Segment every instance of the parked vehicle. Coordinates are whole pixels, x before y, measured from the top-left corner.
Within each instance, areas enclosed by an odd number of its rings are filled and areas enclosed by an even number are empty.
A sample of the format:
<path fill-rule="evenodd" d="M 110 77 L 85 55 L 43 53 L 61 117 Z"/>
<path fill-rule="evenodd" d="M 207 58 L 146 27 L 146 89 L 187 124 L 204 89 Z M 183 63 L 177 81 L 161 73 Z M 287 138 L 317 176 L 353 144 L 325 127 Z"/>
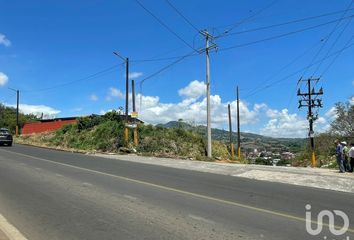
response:
<path fill-rule="evenodd" d="M 12 146 L 13 142 L 13 138 L 11 134 L 8 129 L 4 128 L 0 128 L 0 145 L 3 145 Z"/>

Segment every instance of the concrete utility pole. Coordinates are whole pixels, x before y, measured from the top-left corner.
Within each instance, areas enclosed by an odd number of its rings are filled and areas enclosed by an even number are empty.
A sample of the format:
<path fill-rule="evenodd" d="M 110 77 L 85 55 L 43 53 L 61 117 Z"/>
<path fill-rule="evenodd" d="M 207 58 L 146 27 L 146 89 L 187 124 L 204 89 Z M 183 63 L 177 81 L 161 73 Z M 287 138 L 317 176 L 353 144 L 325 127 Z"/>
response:
<path fill-rule="evenodd" d="M 19 105 L 20 95 L 20 91 L 12 88 L 8 88 L 11 90 L 16 92 L 17 98 L 16 116 L 16 136 L 19 136 Z"/>
<path fill-rule="evenodd" d="M 209 34 L 205 29 L 204 31 L 200 31 L 200 35 L 201 33 L 205 38 L 206 43 L 206 47 L 201 51 L 205 51 L 206 55 L 206 85 L 207 105 L 207 157 L 210 158 L 212 157 L 211 128 L 211 116 L 210 95 L 210 66 L 209 51 L 216 48 L 216 45 L 212 43 L 210 46 L 210 41 L 212 40 L 213 36 Z"/>
<path fill-rule="evenodd" d="M 307 92 L 304 93 L 303 94 L 299 88 L 298 91 L 297 96 L 303 98 L 299 100 L 299 106 L 298 108 L 304 107 L 308 107 L 308 113 L 307 117 L 309 122 L 309 133 L 308 135 L 310 140 L 311 150 L 311 159 L 312 167 L 316 167 L 317 165 L 315 154 L 314 136 L 313 123 L 317 118 L 319 116 L 314 116 L 312 109 L 313 108 L 321 108 L 323 107 L 321 99 L 318 99 L 318 96 L 323 95 L 323 91 L 322 86 L 318 92 L 315 92 L 314 86 L 311 90 L 311 82 L 314 81 L 318 82 L 321 79 L 317 78 L 310 78 L 306 80 L 304 80 L 300 79 L 299 82 L 303 81 L 307 83 Z M 312 98 L 312 96 L 315 96 L 315 99 Z"/>
<path fill-rule="evenodd" d="M 126 145 L 128 145 L 128 133 L 129 135 L 127 124 L 128 124 L 128 120 L 129 102 L 129 58 L 127 57 L 125 58 L 120 55 L 116 52 L 113 52 L 113 53 L 124 61 L 126 66 L 126 87 L 125 87 L 126 92 L 125 109 L 125 124 L 124 137 Z"/>
<path fill-rule="evenodd" d="M 234 148 L 232 140 L 232 126 L 231 115 L 231 111 L 230 104 L 228 104 L 228 111 L 229 127 L 229 140 L 231 155 L 231 159 L 234 159 Z"/>
<path fill-rule="evenodd" d="M 238 160 L 241 160 L 241 144 L 240 127 L 240 121 L 239 104 L 239 88 L 237 85 L 237 132 L 238 146 L 237 148 Z"/>

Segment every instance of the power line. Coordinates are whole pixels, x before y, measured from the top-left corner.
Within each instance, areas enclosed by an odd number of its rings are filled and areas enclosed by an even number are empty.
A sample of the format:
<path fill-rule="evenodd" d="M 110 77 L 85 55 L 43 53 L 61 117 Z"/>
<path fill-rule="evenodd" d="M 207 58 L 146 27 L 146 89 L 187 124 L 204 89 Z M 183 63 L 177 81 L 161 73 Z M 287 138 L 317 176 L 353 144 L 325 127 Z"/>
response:
<path fill-rule="evenodd" d="M 338 58 L 343 52 L 344 50 L 343 51 L 344 47 L 343 49 L 338 52 L 338 53 L 332 61 L 325 69 L 322 73 L 321 76 L 321 77 L 328 71 Z M 354 39 L 354 34 L 345 45 L 345 47 L 349 46 L 351 41 Z M 352 43 L 351 45 L 353 45 Z"/>
<path fill-rule="evenodd" d="M 169 0 L 165 0 L 166 3 L 179 15 L 193 28 L 199 33 L 199 29 L 186 17 L 181 13 L 182 12 L 178 10 Z"/>
<path fill-rule="evenodd" d="M 352 20 L 352 19 L 353 18 L 349 19 L 345 26 L 343 28 L 341 32 L 340 32 L 335 40 L 327 51 L 325 55 L 326 56 L 330 55 L 329 54 L 337 43 L 340 38 L 343 34 L 350 24 Z M 313 76 L 314 76 L 316 72 L 320 69 L 321 66 L 324 61 L 323 61 L 321 62 L 320 62 L 312 75 Z M 354 0 L 352 0 L 351 5 L 354 1 Z"/>
<path fill-rule="evenodd" d="M 340 19 L 334 19 L 336 20 L 329 21 L 324 23 L 309 27 L 290 32 L 282 34 L 277 35 L 263 39 L 258 40 L 233 46 L 224 48 L 218 49 L 218 51 L 224 51 L 229 50 L 234 48 L 238 48 L 255 44 L 260 43 L 265 41 L 269 41 L 275 39 L 291 35 L 305 31 L 321 27 L 335 22 L 339 20 Z M 180 56 L 176 56 L 161 58 L 143 59 L 131 60 L 131 62 L 148 62 L 163 61 L 177 59 L 182 58 L 185 56 L 183 55 L 178 55 Z M 354 14 L 343 18 L 339 18 L 342 19 L 353 18 Z M 193 53 L 195 54 L 190 54 L 190 56 L 195 56 L 200 54 L 198 53 Z"/>
<path fill-rule="evenodd" d="M 86 77 L 75 80 L 61 84 L 60 84 L 45 88 L 31 90 L 21 91 L 24 92 L 39 92 L 51 90 L 63 87 L 74 84 L 75 83 L 80 82 L 98 77 L 98 76 L 102 76 L 111 72 L 112 72 L 112 70 L 118 67 L 123 65 L 124 63 L 116 65 L 117 64 L 90 75 Z"/>
<path fill-rule="evenodd" d="M 301 29 L 293 31 L 287 33 L 281 34 L 266 38 L 250 42 L 236 45 L 224 48 L 219 49 L 218 51 L 224 51 L 236 48 L 238 48 L 255 44 L 263 42 L 280 38 L 298 33 L 313 29 L 321 27 L 335 22 L 339 20 L 337 19 L 335 20 L 334 20 L 320 24 L 314 26 L 308 27 Z M 354 15 L 352 15 L 339 19 L 344 19 L 353 18 L 354 16 Z"/>
<path fill-rule="evenodd" d="M 245 99 L 250 97 L 258 93 L 263 90 L 271 87 L 279 83 L 284 81 L 297 74 L 301 72 L 308 67 L 306 66 L 276 81 L 274 81 L 266 86 L 263 87 L 252 93 L 247 95 L 244 97 Z M 330 58 L 338 54 L 343 52 L 354 45 L 354 43 L 350 43 L 352 44 L 347 45 L 341 49 L 331 54 L 325 58 L 323 58 L 311 64 L 310 67 L 313 66 L 323 60 L 326 59 Z M 353 40 L 354 36 L 354 34 L 352 37 Z"/>
<path fill-rule="evenodd" d="M 315 55 L 309 64 L 309 65 L 315 61 L 324 48 L 328 41 L 331 37 L 332 35 L 335 31 L 340 23 L 343 19 L 343 18 L 349 10 L 353 2 L 353 0 L 352 0 L 348 7 L 347 8 L 342 15 L 342 17 L 336 21 L 336 24 L 328 36 L 325 40 L 325 41 L 322 46 L 319 50 Z M 303 75 L 306 73 L 309 68 L 310 67 L 307 67 L 304 72 Z M 321 62 L 320 63 L 321 65 Z"/>
<path fill-rule="evenodd" d="M 273 78 L 283 71 L 289 67 L 304 56 L 310 52 L 319 42 L 317 40 L 316 43 L 312 45 L 303 52 L 297 56 L 287 64 L 285 65 L 281 68 L 274 74 L 273 74 L 269 77 L 263 82 L 262 81 L 263 85 L 267 85 L 268 82 Z M 254 88 L 250 91 L 248 91 L 248 94 L 251 94 L 261 88 L 263 87 L 261 86 Z"/>
<path fill-rule="evenodd" d="M 227 34 L 225 37 L 229 36 L 234 35 L 242 34 L 252 32 L 263 30 L 273 28 L 287 25 L 297 23 L 311 20 L 328 16 L 333 15 L 344 12 L 345 10 L 341 11 L 338 11 L 324 14 L 320 15 L 303 18 L 285 22 L 281 23 L 279 23 L 267 26 L 259 27 L 247 30 L 240 31 Z M 348 10 L 354 10 L 354 8 L 352 8 Z"/>
<path fill-rule="evenodd" d="M 142 4 L 139 0 L 135 0 L 139 5 L 141 7 L 148 13 L 164 27 L 171 33 L 180 40 L 186 45 L 195 51 L 197 50 L 192 47 L 194 46 L 192 46 L 181 37 L 173 30 L 166 24 L 161 20 L 153 13 Z"/>
<path fill-rule="evenodd" d="M 180 57 L 175 61 L 163 67 L 157 71 L 153 73 L 141 80 L 140 79 L 140 84 L 142 84 L 147 80 L 152 78 L 169 68 L 180 62 L 186 58 L 191 56 L 195 55 L 194 52 L 192 52 L 190 53 Z"/>
<path fill-rule="evenodd" d="M 215 38 L 215 39 L 223 37 L 229 34 L 230 34 L 231 31 L 239 26 L 244 23 L 250 20 L 256 16 L 260 14 L 264 11 L 269 8 L 277 2 L 277 0 L 275 0 L 270 3 L 270 4 L 265 6 L 259 10 L 257 12 L 246 18 L 245 18 L 237 23 L 230 25 L 231 27 L 223 33 L 213 38 Z"/>

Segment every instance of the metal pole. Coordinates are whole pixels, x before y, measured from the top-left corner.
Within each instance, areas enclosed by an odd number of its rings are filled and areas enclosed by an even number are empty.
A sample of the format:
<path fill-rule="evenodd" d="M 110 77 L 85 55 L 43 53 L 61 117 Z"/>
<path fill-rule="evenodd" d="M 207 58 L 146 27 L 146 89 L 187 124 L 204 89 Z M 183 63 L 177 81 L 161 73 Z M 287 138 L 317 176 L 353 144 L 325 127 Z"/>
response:
<path fill-rule="evenodd" d="M 126 58 L 125 63 L 126 61 L 126 94 L 125 111 L 125 122 L 127 126 L 128 123 L 128 118 L 129 98 L 128 100 L 129 96 L 129 58 Z M 126 146 L 128 146 L 128 137 L 129 131 L 128 133 L 128 128 L 129 127 L 125 126 L 125 129 L 124 134 Z"/>
<path fill-rule="evenodd" d="M 232 128 L 231 115 L 231 111 L 230 104 L 228 104 L 228 112 L 229 128 L 229 140 L 231 155 L 231 159 L 234 159 L 234 149 L 232 141 Z"/>
<path fill-rule="evenodd" d="M 135 99 L 135 81 L 133 80 L 131 81 L 132 87 L 132 111 L 135 112 L 136 112 Z"/>
<path fill-rule="evenodd" d="M 212 157 L 212 152 L 211 133 L 211 118 L 210 99 L 210 72 L 209 53 L 209 35 L 207 31 L 205 32 L 206 42 L 206 84 L 207 104 L 207 157 L 210 158 Z"/>
<path fill-rule="evenodd" d="M 16 91 L 17 95 L 17 102 L 16 117 L 16 136 L 20 135 L 19 134 L 19 90 Z"/>
<path fill-rule="evenodd" d="M 238 156 L 238 160 L 241 160 L 241 145 L 240 128 L 240 121 L 239 104 L 239 88 L 237 85 L 237 131 L 238 145 L 237 152 Z"/>
<path fill-rule="evenodd" d="M 132 108 L 135 115 L 136 110 L 135 101 L 135 82 L 133 79 L 131 83 L 132 85 Z M 137 146 L 138 144 L 138 126 L 136 125 L 136 126 L 133 131 L 133 133 L 134 145 Z M 137 124 L 136 120 L 135 119 L 134 117 L 134 123 Z"/>

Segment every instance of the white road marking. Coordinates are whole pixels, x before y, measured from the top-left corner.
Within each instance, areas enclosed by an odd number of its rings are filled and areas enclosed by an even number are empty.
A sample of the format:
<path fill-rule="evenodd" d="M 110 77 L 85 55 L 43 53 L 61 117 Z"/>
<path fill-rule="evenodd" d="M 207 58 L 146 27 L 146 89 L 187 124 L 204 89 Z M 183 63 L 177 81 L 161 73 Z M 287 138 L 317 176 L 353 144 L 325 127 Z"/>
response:
<path fill-rule="evenodd" d="M 11 224 L 0 214 L 0 228 L 4 233 L 10 240 L 27 240 L 27 238 L 25 237 Z"/>
<path fill-rule="evenodd" d="M 198 216 L 189 214 L 188 217 L 189 217 L 195 220 L 210 224 L 214 225 L 215 223 L 214 221 Z"/>

